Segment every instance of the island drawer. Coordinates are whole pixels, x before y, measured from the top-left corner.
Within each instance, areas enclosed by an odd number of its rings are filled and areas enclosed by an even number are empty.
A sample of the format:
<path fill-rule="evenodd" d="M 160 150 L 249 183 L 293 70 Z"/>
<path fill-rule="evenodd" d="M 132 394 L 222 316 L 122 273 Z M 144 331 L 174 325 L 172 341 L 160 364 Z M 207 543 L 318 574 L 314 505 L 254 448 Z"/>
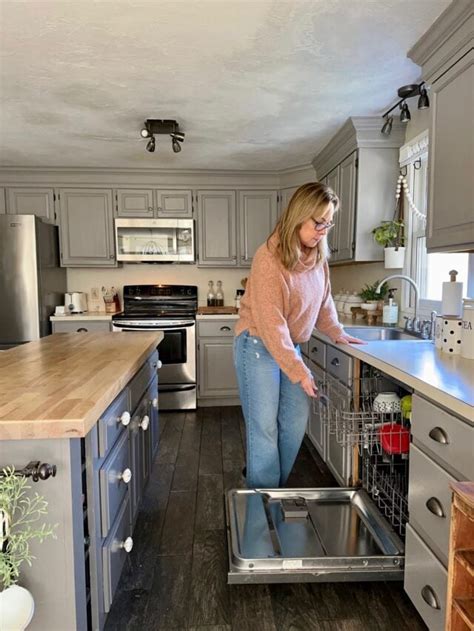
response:
<path fill-rule="evenodd" d="M 101 526 L 102 536 L 106 537 L 114 520 L 119 508 L 128 492 L 132 474 L 128 441 L 128 432 L 124 432 L 121 438 L 99 471 L 101 512 Z"/>
<path fill-rule="evenodd" d="M 404 589 L 417 609 L 430 631 L 445 631 L 447 585 L 447 574 L 446 570 L 413 529 L 407 524 L 406 533 Z"/>
<path fill-rule="evenodd" d="M 474 460 L 473 456 L 474 428 L 466 422 L 462 421 L 415 394 L 412 400 L 412 433 L 414 440 L 420 443 L 441 460 L 445 462 L 448 467 L 458 473 L 461 479 L 474 480 Z"/>
<path fill-rule="evenodd" d="M 91 332 L 109 332 L 111 329 L 111 322 L 108 320 L 98 320 L 76 321 L 72 322 L 60 321 L 52 321 L 52 333 L 63 333 L 78 332 L 82 333 Z"/>
<path fill-rule="evenodd" d="M 99 443 L 99 456 L 104 458 L 112 447 L 124 429 L 130 421 L 129 390 L 127 386 L 118 396 L 100 418 L 98 423 Z"/>
<path fill-rule="evenodd" d="M 419 525 L 437 548 L 443 559 L 447 564 L 449 545 L 449 539 L 451 508 L 451 490 L 449 486 L 455 479 L 415 446 L 411 444 L 410 453 L 410 468 L 408 502 L 410 520 Z"/>
<path fill-rule="evenodd" d="M 346 385 L 350 385 L 350 381 L 352 376 L 352 358 L 348 355 L 344 353 L 332 346 L 327 346 L 326 367 L 327 371 Z"/>
<path fill-rule="evenodd" d="M 233 337 L 235 325 L 238 320 L 236 319 L 225 320 L 199 321 L 198 326 L 198 333 L 199 337 Z"/>
<path fill-rule="evenodd" d="M 149 384 L 157 373 L 158 359 L 158 352 L 155 350 L 137 373 L 130 383 L 131 400 L 131 404 L 130 408 L 132 412 L 134 411 Z"/>
<path fill-rule="evenodd" d="M 133 543 L 131 536 L 130 511 L 129 501 L 128 496 L 121 507 L 115 523 L 108 537 L 104 542 L 102 549 L 103 577 L 104 589 L 104 609 L 106 614 L 110 609 L 113 599 L 127 555 L 131 550 Z"/>
<path fill-rule="evenodd" d="M 326 344 L 317 338 L 312 335 L 309 341 L 308 351 L 308 355 L 311 360 L 323 368 L 327 367 L 326 366 Z"/>

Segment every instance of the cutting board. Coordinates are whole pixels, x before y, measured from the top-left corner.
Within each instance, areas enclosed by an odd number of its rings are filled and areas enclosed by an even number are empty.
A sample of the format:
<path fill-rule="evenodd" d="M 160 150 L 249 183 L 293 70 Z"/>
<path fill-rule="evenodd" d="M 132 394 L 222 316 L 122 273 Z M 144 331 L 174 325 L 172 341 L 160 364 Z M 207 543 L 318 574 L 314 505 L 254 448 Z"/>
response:
<path fill-rule="evenodd" d="M 237 314 L 239 310 L 235 307 L 229 306 L 214 306 L 210 307 L 202 306 L 197 308 L 197 314 L 202 315 L 228 315 Z"/>

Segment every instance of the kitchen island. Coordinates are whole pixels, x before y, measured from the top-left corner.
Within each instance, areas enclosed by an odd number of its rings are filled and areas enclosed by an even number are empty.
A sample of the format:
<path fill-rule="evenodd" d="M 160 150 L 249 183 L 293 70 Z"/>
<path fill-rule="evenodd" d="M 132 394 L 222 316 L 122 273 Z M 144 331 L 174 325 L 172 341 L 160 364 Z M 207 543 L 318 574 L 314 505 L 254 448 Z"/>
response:
<path fill-rule="evenodd" d="M 157 350 L 164 334 L 158 332 L 123 335 L 112 333 L 76 333 L 56 334 L 0 354 L 0 467 L 12 466 L 23 468 L 30 462 L 46 463 L 56 468 L 56 475 L 31 484 L 32 490 L 44 496 L 49 505 L 45 523 L 57 524 L 56 538 L 33 544 L 30 549 L 35 557 L 32 567 L 22 566 L 20 583 L 30 590 L 35 600 L 35 615 L 29 627 L 32 631 L 69 631 L 103 628 L 126 557 L 133 545 L 132 534 L 140 502 L 158 443 Z"/>

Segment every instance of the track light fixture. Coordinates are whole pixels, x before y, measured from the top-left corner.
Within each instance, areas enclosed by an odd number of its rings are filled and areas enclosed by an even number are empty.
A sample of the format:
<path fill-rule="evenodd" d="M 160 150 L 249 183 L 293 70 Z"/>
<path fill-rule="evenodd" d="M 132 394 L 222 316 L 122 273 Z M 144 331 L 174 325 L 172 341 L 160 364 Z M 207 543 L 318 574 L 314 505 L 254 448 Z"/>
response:
<path fill-rule="evenodd" d="M 144 127 L 141 129 L 140 134 L 142 138 L 150 138 L 146 146 L 147 151 L 151 152 L 155 152 L 155 135 L 160 134 L 170 135 L 172 142 L 172 148 L 174 153 L 179 153 L 182 149 L 181 144 L 185 138 L 185 134 L 179 131 L 179 124 L 174 120 L 152 119 L 147 119 L 144 124 Z"/>
<path fill-rule="evenodd" d="M 387 136 L 391 133 L 393 121 L 393 116 L 388 116 L 395 108 L 400 107 L 400 122 L 405 124 L 411 120 L 411 113 L 405 100 L 419 95 L 418 104 L 418 109 L 425 109 L 429 107 L 429 100 L 424 81 L 419 84 L 411 84 L 400 87 L 397 92 L 400 100 L 381 116 L 385 119 L 381 132 L 381 133 Z"/>

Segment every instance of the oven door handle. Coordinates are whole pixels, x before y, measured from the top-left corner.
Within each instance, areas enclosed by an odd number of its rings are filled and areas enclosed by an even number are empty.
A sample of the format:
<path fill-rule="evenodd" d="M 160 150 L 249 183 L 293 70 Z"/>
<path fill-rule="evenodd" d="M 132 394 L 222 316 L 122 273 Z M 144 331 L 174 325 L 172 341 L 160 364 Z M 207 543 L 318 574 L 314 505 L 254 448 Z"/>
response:
<path fill-rule="evenodd" d="M 118 322 L 113 322 L 114 327 L 120 328 L 124 331 L 160 331 L 162 330 L 173 331 L 195 326 L 194 320 L 193 322 L 168 325 L 160 325 L 152 327 L 139 325 L 135 326 L 127 324 L 123 325 Z"/>
<path fill-rule="evenodd" d="M 189 384 L 191 385 L 175 386 L 168 387 L 159 385 L 159 392 L 164 392 L 168 393 L 173 392 L 177 392 L 188 391 L 196 389 L 196 384 Z"/>

